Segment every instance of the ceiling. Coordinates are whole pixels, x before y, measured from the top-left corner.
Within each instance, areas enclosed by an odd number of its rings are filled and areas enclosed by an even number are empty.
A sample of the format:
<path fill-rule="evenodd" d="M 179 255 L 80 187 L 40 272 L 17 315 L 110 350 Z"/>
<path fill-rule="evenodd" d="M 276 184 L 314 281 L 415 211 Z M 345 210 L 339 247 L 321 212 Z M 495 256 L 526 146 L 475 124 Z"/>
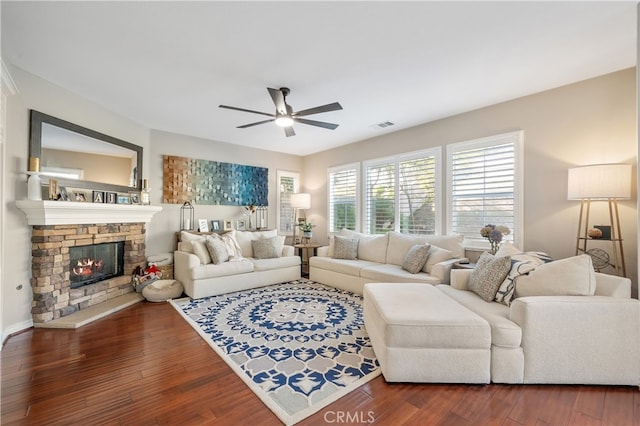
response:
<path fill-rule="evenodd" d="M 300 155 L 305 155 L 634 66 L 636 62 L 636 2 L 269 2 L 145 2 L 16 2 L 1 1 L 2 60 L 63 87 L 147 127 L 212 140 Z M 266 88 L 290 87 L 288 102 L 296 111 L 338 101 L 345 109 L 306 117 L 341 125 L 334 131 L 301 124 L 294 125 L 297 136 L 288 138 L 274 123 L 239 130 L 236 126 L 262 120 L 263 116 L 218 108 L 219 103 L 271 113 L 275 110 Z M 381 129 L 376 124 L 389 121 L 395 125 Z"/>

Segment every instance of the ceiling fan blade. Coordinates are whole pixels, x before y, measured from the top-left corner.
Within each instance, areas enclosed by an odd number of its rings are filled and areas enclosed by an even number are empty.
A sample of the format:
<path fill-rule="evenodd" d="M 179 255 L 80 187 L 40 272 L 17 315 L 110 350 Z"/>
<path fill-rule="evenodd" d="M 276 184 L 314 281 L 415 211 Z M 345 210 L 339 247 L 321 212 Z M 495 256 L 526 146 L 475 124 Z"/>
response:
<path fill-rule="evenodd" d="M 270 120 L 266 120 L 252 123 L 244 125 L 238 126 L 236 127 L 239 128 L 246 128 L 254 126 L 271 122 L 275 121 L 275 119 L 268 119 Z"/>
<path fill-rule="evenodd" d="M 251 110 L 247 109 L 229 106 L 223 105 L 219 105 L 219 108 L 223 108 L 233 110 L 239 111 L 246 112 L 263 115 L 271 117 L 274 117 L 274 114 L 270 114 L 268 113 Z"/>
<path fill-rule="evenodd" d="M 339 110 L 343 109 L 341 105 L 337 102 L 329 104 L 308 109 L 292 113 L 292 116 L 296 116 L 299 117 L 314 114 Z"/>
<path fill-rule="evenodd" d="M 285 135 L 288 137 L 295 136 L 295 132 L 292 126 L 287 126 L 289 127 L 284 127 Z"/>
<path fill-rule="evenodd" d="M 281 114 L 287 114 L 287 110 L 284 96 L 281 90 L 271 88 L 267 88 L 268 91 L 276 107 L 276 110 Z"/>
<path fill-rule="evenodd" d="M 302 118 L 294 117 L 294 121 L 304 124 L 320 127 L 332 130 L 334 130 L 340 125 L 331 123 L 323 122 L 312 120 Z"/>

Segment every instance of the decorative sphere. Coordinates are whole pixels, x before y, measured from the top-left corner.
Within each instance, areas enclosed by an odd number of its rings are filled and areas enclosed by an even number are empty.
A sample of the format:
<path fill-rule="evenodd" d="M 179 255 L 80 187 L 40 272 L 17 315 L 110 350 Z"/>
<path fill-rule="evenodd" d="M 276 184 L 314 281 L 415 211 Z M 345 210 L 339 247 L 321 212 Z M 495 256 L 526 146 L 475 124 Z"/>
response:
<path fill-rule="evenodd" d="M 597 228 L 592 228 L 587 231 L 587 234 L 590 238 L 597 239 L 601 238 L 602 236 L 603 235 L 601 230 Z"/>
<path fill-rule="evenodd" d="M 594 270 L 598 271 L 608 266 L 610 261 L 610 258 L 608 253 L 601 249 L 593 248 L 594 249 L 587 250 L 586 254 L 589 255 L 592 259 Z"/>

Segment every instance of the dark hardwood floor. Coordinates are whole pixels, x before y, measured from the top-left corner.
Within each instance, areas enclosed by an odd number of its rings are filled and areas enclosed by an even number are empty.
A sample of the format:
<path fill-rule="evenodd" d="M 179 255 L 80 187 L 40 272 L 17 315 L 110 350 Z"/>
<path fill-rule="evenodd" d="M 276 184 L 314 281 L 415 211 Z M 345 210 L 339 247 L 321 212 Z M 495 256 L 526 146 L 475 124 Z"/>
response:
<path fill-rule="evenodd" d="M 9 338 L 1 352 L 1 425 L 90 425 L 94 424 L 125 425 L 198 425 L 202 424 L 233 425 L 278 425 L 279 421 L 168 303 L 155 304 L 143 302 L 76 330 L 32 329 Z M 630 387 L 588 386 L 565 386 L 388 384 L 380 376 L 300 423 L 304 425 L 340 424 L 415 425 L 640 425 L 640 390 Z"/>

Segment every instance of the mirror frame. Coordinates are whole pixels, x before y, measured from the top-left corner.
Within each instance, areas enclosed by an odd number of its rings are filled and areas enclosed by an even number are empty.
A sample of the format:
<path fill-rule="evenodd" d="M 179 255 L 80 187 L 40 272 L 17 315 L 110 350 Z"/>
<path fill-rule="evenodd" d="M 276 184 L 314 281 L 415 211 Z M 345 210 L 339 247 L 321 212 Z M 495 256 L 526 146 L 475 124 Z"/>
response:
<path fill-rule="evenodd" d="M 112 144 L 135 151 L 137 155 L 137 180 L 134 186 L 125 186 L 81 180 L 57 178 L 59 185 L 85 189 L 93 189 L 127 193 L 133 191 L 142 191 L 143 147 L 101 133 L 44 113 L 34 110 L 30 110 L 30 118 L 29 156 L 40 158 L 42 149 L 42 124 L 45 123 L 104 142 Z"/>

